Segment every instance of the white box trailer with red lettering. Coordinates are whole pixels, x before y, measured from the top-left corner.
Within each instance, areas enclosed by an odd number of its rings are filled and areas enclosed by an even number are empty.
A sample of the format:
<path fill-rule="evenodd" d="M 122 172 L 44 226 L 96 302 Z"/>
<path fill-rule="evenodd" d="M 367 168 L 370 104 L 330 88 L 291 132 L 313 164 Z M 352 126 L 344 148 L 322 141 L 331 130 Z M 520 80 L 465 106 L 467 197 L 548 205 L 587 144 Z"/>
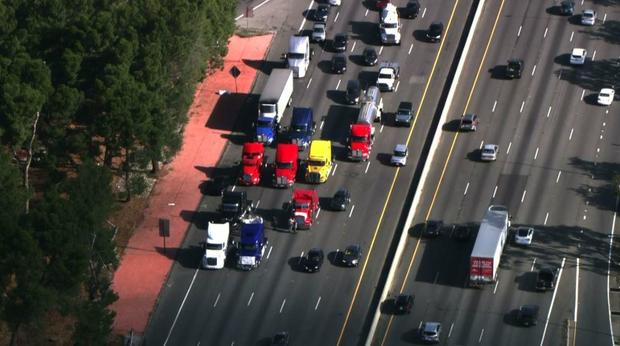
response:
<path fill-rule="evenodd" d="M 506 242 L 510 225 L 510 218 L 508 210 L 505 206 L 495 205 L 491 205 L 488 209 L 481 223 L 471 255 L 470 260 L 470 266 L 469 281 L 471 286 L 479 286 L 496 281 L 500 261 L 504 246 Z"/>

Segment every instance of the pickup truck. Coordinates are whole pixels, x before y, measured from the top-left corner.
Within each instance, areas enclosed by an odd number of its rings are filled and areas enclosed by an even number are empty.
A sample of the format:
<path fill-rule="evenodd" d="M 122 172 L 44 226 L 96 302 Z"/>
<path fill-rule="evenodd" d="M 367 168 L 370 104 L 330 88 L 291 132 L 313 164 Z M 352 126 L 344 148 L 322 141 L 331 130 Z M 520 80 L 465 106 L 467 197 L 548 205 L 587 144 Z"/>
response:
<path fill-rule="evenodd" d="M 392 62 L 385 62 L 380 64 L 379 74 L 378 75 L 376 84 L 378 88 L 382 91 L 394 91 L 396 87 L 397 80 L 399 77 L 400 71 L 400 67 L 398 63 Z"/>

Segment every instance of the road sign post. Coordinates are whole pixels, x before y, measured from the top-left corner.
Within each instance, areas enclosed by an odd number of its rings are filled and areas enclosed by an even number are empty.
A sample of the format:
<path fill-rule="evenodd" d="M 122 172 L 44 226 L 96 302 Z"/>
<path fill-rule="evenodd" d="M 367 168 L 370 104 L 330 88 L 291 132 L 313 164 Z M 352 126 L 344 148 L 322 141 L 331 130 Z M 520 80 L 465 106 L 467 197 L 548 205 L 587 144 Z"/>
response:
<path fill-rule="evenodd" d="M 169 219 L 160 218 L 159 221 L 159 231 L 160 237 L 164 238 L 163 239 L 163 243 L 164 253 L 166 253 L 166 238 L 170 236 L 169 223 Z"/>
<path fill-rule="evenodd" d="M 233 77 L 235 81 L 235 93 L 238 93 L 237 84 L 237 79 L 241 73 L 241 72 L 237 67 L 236 65 L 233 65 L 229 72 Z"/>

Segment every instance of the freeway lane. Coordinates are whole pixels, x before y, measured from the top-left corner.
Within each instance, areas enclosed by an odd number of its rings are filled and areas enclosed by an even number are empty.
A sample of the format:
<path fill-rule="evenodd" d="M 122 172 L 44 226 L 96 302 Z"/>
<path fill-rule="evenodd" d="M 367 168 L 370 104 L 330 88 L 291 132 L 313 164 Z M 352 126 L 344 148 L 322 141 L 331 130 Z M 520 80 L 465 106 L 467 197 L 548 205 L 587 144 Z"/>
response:
<path fill-rule="evenodd" d="M 426 84 L 440 46 L 415 40 L 413 33 L 426 28 L 431 21 L 439 19 L 446 22 L 450 13 L 442 9 L 454 7 L 456 2 L 444 1 L 428 3 L 419 19 L 403 21 L 403 42 L 401 47 L 386 47 L 381 52 L 381 60 L 398 61 L 402 65 L 400 85 L 397 92 L 384 95 L 386 112 L 394 111 L 400 98 L 412 100 L 417 107 L 421 102 L 424 88 L 428 88 L 409 147 L 411 154 L 409 166 L 400 170 L 370 258 L 346 328 L 342 328 L 362 268 L 348 269 L 326 263 L 319 274 L 309 275 L 296 271 L 295 267 L 302 253 L 315 246 L 322 247 L 331 261 L 336 251 L 354 242 L 362 244 L 365 254 L 369 254 L 374 232 L 396 170 L 384 164 L 395 143 L 405 142 L 409 131 L 392 127 L 390 118 L 384 126 L 378 127 L 373 159 L 369 164 L 356 164 L 343 161 L 346 132 L 356 113 L 355 108 L 341 105 L 335 89 L 342 90 L 348 78 L 372 79 L 377 68 L 363 68 L 355 64 L 355 58 L 350 58 L 348 72 L 341 77 L 325 73 L 326 63 L 332 52 L 322 52 L 318 47 L 309 76 L 295 82 L 294 105 L 312 106 L 324 124 L 314 137 L 334 140 L 337 167 L 327 183 L 316 187 L 321 197 L 329 197 L 339 186 L 348 186 L 352 190 L 354 210 L 339 214 L 322 209 L 312 231 L 290 234 L 279 227 L 282 204 L 290 199 L 291 190 L 275 190 L 265 184 L 258 188 L 244 188 L 257 207 L 257 213 L 264 217 L 269 228 L 268 258 L 258 269 L 248 273 L 229 268 L 216 272 L 196 271 L 201 255 L 198 244 L 204 237 L 207 222 L 214 218 L 219 198 L 206 196 L 196 212 L 188 211 L 184 216 L 194 221 L 177 262 L 174 267 L 147 329 L 146 337 L 151 344 L 184 344 L 199 343 L 212 345 L 249 344 L 265 342 L 275 333 L 282 330 L 289 331 L 293 340 L 307 345 L 336 343 L 343 329 L 342 345 L 359 343 L 366 318 L 387 250 L 393 236 L 423 143 L 463 27 L 465 18 L 454 20 L 430 84 Z M 360 54 L 363 46 L 376 44 L 376 13 L 346 1 L 341 8 L 334 8 L 328 20 L 328 38 L 341 31 L 349 32 L 354 42 L 350 42 L 349 54 Z M 281 53 L 285 52 L 289 36 L 299 28 L 307 4 L 292 4 L 282 31 L 278 32 L 265 64 L 260 68 L 267 72 L 279 63 Z M 238 125 L 240 132 L 233 135 L 216 171 L 230 175 L 240 155 L 240 145 L 249 129 L 250 118 L 255 114 L 255 104 L 249 103 L 243 112 L 248 114 L 246 121 Z M 458 12 L 466 13 L 472 2 L 460 0 Z M 263 76 L 256 83 L 255 94 L 259 93 L 267 77 Z M 311 28 L 311 23 L 306 21 L 303 29 Z M 288 111 L 283 122 L 288 123 L 290 116 Z M 275 157 L 271 148 L 268 157 Z"/>
<path fill-rule="evenodd" d="M 584 87 L 587 95 L 605 85 L 598 60 L 602 53 L 606 60 L 617 55 L 619 47 L 593 40 L 602 28 L 587 29 L 574 24 L 574 20 L 545 13 L 550 3 L 530 2 L 507 2 L 499 15 L 498 4 L 489 4 L 478 30 L 489 33 L 496 18 L 499 22 L 488 54 L 482 58 L 488 35 L 481 35 L 464 75 L 462 92 L 453 105 L 455 119 L 465 111 L 477 113 L 481 118 L 481 125 L 476 133 L 458 135 L 453 151 L 451 147 L 455 133 L 444 133 L 439 157 L 450 157 L 436 197 L 434 191 L 440 179 L 431 179 L 423 194 L 421 207 L 416 218 L 420 224 L 427 218 L 440 219 L 449 224 L 471 224 L 475 229 L 489 203 L 506 204 L 515 217 L 514 224 L 532 224 L 538 229 L 532 249 L 519 249 L 509 242 L 505 251 L 497 285 L 480 291 L 465 288 L 468 256 L 474 241 L 460 244 L 447 235 L 443 240 L 423 241 L 412 260 L 419 239 L 414 238 L 408 243 L 392 292 L 414 292 L 417 302 L 410 316 L 393 318 L 386 314 L 382 319 L 374 343 L 396 344 L 416 340 L 416 328 L 422 320 L 438 320 L 444 323 L 443 337 L 446 344 L 559 344 L 566 341 L 566 321 L 577 318 L 576 343 L 607 344 L 611 342 L 607 309 L 606 276 L 607 237 L 612 223 L 613 194 L 602 195 L 601 188 L 609 185 L 610 164 L 595 166 L 601 159 L 597 152 L 609 152 L 609 139 L 598 135 L 618 132 L 618 127 L 609 127 L 606 107 L 594 106 L 580 99 Z M 565 259 L 566 270 L 556 296 L 532 292 L 532 271 L 543 265 L 559 265 Z M 522 329 L 511 326 L 508 312 L 525 303 L 535 303 L 541 306 L 540 324 L 536 328 Z M 523 79 L 516 81 L 503 80 L 490 71 L 511 57 L 524 58 L 525 64 Z M 596 60 L 579 69 L 567 65 L 567 53 L 575 46 L 597 51 Z M 497 143 L 501 147 L 497 162 L 485 164 L 476 161 L 477 149 L 484 143 Z M 431 173 L 432 177 L 441 177 L 445 159 L 439 159 Z M 601 14 L 607 12 L 607 19 L 615 18 L 613 12 L 586 2 L 583 8 L 593 5 Z M 485 59 L 478 84 L 473 88 L 477 67 Z M 578 282 L 576 278 L 577 257 L 581 262 Z M 593 180 L 589 173 L 595 173 L 599 177 Z M 468 90 L 474 90 L 470 100 Z M 549 324 L 544 323 L 549 313 Z"/>

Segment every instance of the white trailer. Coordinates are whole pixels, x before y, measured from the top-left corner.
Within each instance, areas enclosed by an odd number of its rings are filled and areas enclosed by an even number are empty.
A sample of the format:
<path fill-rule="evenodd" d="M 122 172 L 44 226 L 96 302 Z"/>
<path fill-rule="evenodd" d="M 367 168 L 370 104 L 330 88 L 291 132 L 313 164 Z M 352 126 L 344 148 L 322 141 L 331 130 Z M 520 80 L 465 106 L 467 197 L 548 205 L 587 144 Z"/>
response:
<path fill-rule="evenodd" d="M 202 268 L 207 269 L 222 269 L 224 266 L 228 249 L 229 238 L 230 234 L 230 227 L 229 223 L 213 223 L 209 222 L 208 226 L 206 239 L 203 243 L 204 253 L 201 263 Z"/>
<path fill-rule="evenodd" d="M 280 122 L 286 108 L 292 102 L 293 86 L 293 74 L 291 70 L 287 69 L 273 69 L 261 94 L 259 101 L 258 113 L 258 119 L 263 118 L 274 119 L 276 124 Z"/>
<path fill-rule="evenodd" d="M 309 66 L 313 51 L 310 47 L 310 42 L 309 37 L 293 35 L 289 40 L 289 49 L 287 55 L 286 54 L 288 67 L 292 70 L 295 78 L 302 78 L 305 76 Z"/>
<path fill-rule="evenodd" d="M 491 205 L 488 209 L 481 223 L 475 243 L 470 258 L 470 266 L 469 281 L 471 286 L 479 286 L 496 281 L 500 261 L 504 246 L 506 242 L 510 225 L 510 218 L 508 210 L 505 206 L 497 205 Z"/>

